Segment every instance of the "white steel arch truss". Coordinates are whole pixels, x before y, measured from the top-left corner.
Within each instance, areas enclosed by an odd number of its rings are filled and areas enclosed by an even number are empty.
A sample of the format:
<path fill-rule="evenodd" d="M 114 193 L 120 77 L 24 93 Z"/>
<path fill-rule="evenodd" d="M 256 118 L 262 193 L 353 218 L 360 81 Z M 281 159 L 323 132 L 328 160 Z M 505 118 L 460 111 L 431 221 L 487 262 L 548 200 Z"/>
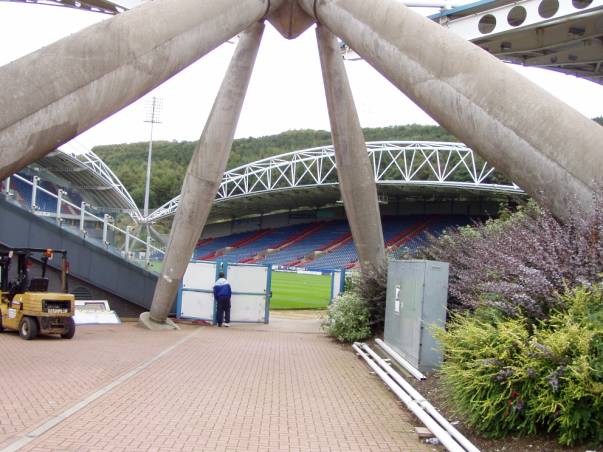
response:
<path fill-rule="evenodd" d="M 493 167 L 475 155 L 473 151 L 462 143 L 435 142 L 383 141 L 367 143 L 367 151 L 372 164 L 375 181 L 379 185 L 398 185 L 435 186 L 507 193 L 522 193 L 521 189 L 513 183 L 504 181 L 501 176 L 496 175 Z M 214 202 L 218 204 L 232 199 L 252 196 L 263 193 L 292 190 L 322 186 L 333 186 L 338 184 L 334 148 L 330 145 L 286 153 L 256 161 L 230 170 L 225 173 Z M 177 196 L 150 214 L 145 221 L 152 222 L 174 215 L 181 196 Z"/>
<path fill-rule="evenodd" d="M 110 186 L 112 190 L 116 191 L 129 205 L 132 211 L 134 217 L 138 219 L 142 217 L 135 202 L 126 188 L 112 170 L 103 162 L 101 158 L 92 151 L 90 150 L 74 157 L 85 166 L 92 172 L 98 175 Z"/>
<path fill-rule="evenodd" d="M 110 192 L 115 202 L 126 209 L 133 219 L 139 223 L 143 217 L 131 195 L 123 184 L 111 169 L 103 162 L 101 158 L 92 151 L 87 149 L 79 152 L 73 152 L 61 148 L 41 159 L 38 164 L 46 167 L 50 171 L 58 174 L 76 184 L 79 189 L 97 190 Z M 58 162 L 52 159 L 59 158 Z"/>

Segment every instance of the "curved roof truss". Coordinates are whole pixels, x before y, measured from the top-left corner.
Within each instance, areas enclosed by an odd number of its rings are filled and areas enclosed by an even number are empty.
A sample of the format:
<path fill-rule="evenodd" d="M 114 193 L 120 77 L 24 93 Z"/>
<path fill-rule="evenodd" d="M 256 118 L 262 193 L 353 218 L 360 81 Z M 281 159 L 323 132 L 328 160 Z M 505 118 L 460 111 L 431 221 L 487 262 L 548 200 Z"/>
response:
<path fill-rule="evenodd" d="M 68 181 L 87 201 L 96 206 L 126 210 L 137 221 L 141 220 L 142 216 L 135 202 L 125 187 L 111 169 L 93 152 L 89 150 L 79 153 L 72 153 L 62 149 L 51 153 L 39 160 L 34 164 L 53 174 Z"/>
<path fill-rule="evenodd" d="M 461 143 L 384 141 L 367 143 L 367 151 L 371 162 L 376 183 L 382 186 L 399 185 L 425 187 L 433 186 L 504 193 L 523 193 L 516 184 L 504 182 L 501 177 L 496 175 L 493 168 L 474 154 L 472 150 Z M 291 152 L 260 160 L 232 169 L 225 173 L 214 203 L 216 205 L 232 200 L 272 192 L 278 192 L 338 185 L 334 150 L 331 145 Z M 174 215 L 181 197 L 177 196 L 153 212 L 145 221 L 153 222 Z"/>

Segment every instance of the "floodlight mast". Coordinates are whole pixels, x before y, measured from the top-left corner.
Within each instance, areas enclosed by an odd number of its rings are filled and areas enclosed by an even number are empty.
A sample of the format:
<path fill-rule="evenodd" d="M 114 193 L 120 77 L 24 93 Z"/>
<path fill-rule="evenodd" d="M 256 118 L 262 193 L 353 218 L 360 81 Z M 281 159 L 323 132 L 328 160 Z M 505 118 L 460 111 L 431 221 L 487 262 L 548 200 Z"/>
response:
<path fill-rule="evenodd" d="M 153 130 L 155 124 L 162 124 L 159 119 L 162 106 L 162 99 L 158 97 L 153 96 L 147 107 L 147 119 L 143 122 L 150 123 L 150 138 L 148 148 L 148 153 L 145 189 L 143 214 L 145 219 L 148 217 L 149 199 L 151 175 L 153 141 Z"/>

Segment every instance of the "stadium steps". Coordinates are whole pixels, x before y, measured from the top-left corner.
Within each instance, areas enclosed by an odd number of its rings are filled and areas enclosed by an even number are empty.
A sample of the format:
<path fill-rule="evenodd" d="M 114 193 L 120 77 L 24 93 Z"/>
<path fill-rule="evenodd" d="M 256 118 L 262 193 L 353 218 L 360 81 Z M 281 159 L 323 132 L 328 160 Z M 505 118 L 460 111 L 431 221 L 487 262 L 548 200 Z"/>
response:
<path fill-rule="evenodd" d="M 271 229 L 265 229 L 257 232 L 249 237 L 246 237 L 227 246 L 216 251 L 214 251 L 199 258 L 201 260 L 214 260 L 218 257 L 228 254 L 232 250 L 240 248 L 250 244 L 258 240 L 271 232 Z"/>
<path fill-rule="evenodd" d="M 397 235 L 388 241 L 385 245 L 388 252 L 392 252 L 415 237 L 423 232 L 436 222 L 436 220 L 434 217 L 430 217 L 417 223 L 402 231 Z"/>
<path fill-rule="evenodd" d="M 318 248 L 312 252 L 304 258 L 295 262 L 294 264 L 290 263 L 285 264 L 288 266 L 305 266 L 313 261 L 318 257 L 336 250 L 345 244 L 352 240 L 352 236 L 351 232 L 348 232 L 337 238 L 331 242 Z"/>
<path fill-rule="evenodd" d="M 287 239 L 273 247 L 266 250 L 252 257 L 242 260 L 241 263 L 255 263 L 260 260 L 264 259 L 268 256 L 277 252 L 285 249 L 303 240 L 310 235 L 316 232 L 325 227 L 325 224 L 321 222 L 322 223 L 314 223 L 306 229 L 301 231 L 296 235 Z"/>
<path fill-rule="evenodd" d="M 385 243 L 386 251 L 388 254 L 393 252 L 405 244 L 411 241 L 429 229 L 438 220 L 434 217 L 428 217 L 402 230 L 401 232 L 390 239 Z M 359 268 L 359 263 L 357 259 L 356 261 L 348 263 L 345 267 L 346 269 Z"/>
<path fill-rule="evenodd" d="M 216 239 L 212 238 L 207 238 L 203 239 L 199 239 L 195 247 L 197 248 L 207 244 L 211 243 Z"/>

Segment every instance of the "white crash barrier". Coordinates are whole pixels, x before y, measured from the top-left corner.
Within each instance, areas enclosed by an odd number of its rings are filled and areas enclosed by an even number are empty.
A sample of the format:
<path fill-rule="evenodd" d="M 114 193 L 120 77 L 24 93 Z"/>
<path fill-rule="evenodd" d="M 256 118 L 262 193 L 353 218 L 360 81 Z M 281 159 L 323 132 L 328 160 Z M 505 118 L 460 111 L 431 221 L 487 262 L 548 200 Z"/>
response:
<path fill-rule="evenodd" d="M 109 304 L 107 300 L 75 300 L 75 309 L 74 320 L 77 325 L 106 324 L 121 324 L 121 321 L 115 312 L 109 308 Z"/>

